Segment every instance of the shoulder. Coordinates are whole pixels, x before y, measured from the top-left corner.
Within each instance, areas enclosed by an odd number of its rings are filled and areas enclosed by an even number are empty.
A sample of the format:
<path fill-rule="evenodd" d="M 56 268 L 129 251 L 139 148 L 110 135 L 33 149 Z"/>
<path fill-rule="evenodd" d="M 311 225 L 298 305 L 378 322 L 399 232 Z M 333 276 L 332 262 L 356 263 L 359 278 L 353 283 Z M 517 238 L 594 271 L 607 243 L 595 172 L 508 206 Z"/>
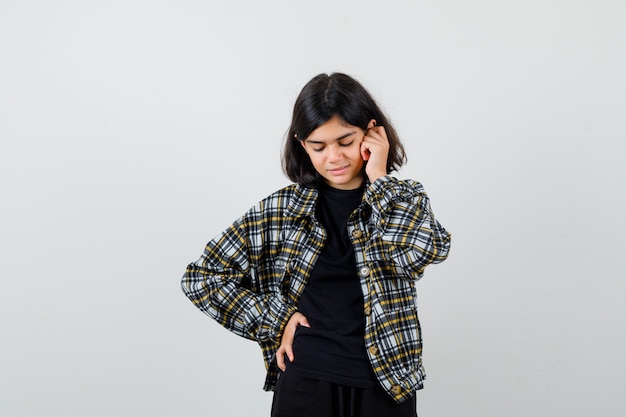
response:
<path fill-rule="evenodd" d="M 252 209 L 252 211 L 257 211 L 261 213 L 268 214 L 272 216 L 279 215 L 287 217 L 292 216 L 298 217 L 310 214 L 313 210 L 318 196 L 318 189 L 316 188 L 303 186 L 298 184 L 290 184 L 274 192 L 258 202 Z"/>

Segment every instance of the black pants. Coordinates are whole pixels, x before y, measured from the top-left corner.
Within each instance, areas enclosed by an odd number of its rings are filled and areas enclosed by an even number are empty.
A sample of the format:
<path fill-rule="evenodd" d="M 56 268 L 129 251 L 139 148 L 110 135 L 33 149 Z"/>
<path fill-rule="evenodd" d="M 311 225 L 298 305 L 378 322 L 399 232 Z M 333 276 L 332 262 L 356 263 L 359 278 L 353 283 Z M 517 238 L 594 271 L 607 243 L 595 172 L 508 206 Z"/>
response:
<path fill-rule="evenodd" d="M 300 377 L 296 374 L 288 372 L 282 374 L 275 389 L 272 407 L 271 417 L 417 417 L 415 396 L 399 404 L 381 389 L 374 389 L 356 388 Z"/>

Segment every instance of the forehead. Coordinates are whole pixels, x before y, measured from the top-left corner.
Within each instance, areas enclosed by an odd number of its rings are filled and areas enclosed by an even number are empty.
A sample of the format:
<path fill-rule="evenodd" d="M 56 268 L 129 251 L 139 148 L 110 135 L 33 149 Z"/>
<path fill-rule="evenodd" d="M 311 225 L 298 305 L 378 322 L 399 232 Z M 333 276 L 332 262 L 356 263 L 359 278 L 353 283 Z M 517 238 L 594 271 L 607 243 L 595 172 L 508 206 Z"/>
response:
<path fill-rule="evenodd" d="M 330 142 L 340 140 L 360 131 L 359 128 L 349 124 L 337 116 L 334 116 L 314 130 L 305 140 L 308 142 Z"/>

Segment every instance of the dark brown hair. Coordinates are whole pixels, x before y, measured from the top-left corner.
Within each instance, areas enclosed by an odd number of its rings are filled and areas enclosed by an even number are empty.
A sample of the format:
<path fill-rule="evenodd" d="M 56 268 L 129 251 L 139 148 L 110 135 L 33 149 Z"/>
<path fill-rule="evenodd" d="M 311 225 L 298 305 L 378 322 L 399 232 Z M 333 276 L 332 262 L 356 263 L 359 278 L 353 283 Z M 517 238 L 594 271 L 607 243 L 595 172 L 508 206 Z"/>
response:
<path fill-rule="evenodd" d="M 395 129 L 373 98 L 358 81 L 348 75 L 340 73 L 320 74 L 311 79 L 302 89 L 294 105 L 292 120 L 283 148 L 282 157 L 282 164 L 283 170 L 290 180 L 303 185 L 312 186 L 318 183 L 320 176 L 315 169 L 303 147 L 299 142 L 305 140 L 313 131 L 336 115 L 348 124 L 358 127 L 366 131 L 368 123 L 372 119 L 376 120 L 376 125 L 384 127 L 389 141 L 389 152 L 387 160 L 387 172 L 389 173 L 398 169 L 407 161 L 404 149 Z"/>

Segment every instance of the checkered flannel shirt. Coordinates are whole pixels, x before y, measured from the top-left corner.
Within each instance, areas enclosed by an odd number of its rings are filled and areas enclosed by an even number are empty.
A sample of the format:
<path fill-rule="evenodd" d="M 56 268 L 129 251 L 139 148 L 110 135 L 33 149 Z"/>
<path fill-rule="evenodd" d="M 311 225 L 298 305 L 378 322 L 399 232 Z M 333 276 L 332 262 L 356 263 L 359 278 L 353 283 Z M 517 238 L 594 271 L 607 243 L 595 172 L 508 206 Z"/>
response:
<path fill-rule="evenodd" d="M 314 215 L 319 190 L 293 184 L 274 193 L 258 203 L 222 233 L 208 243 L 201 258 L 187 267 L 182 282 L 183 291 L 198 308 L 235 334 L 257 341 L 262 350 L 267 371 L 264 390 L 274 389 L 279 373 L 274 355 L 280 344 L 283 329 L 291 316 L 297 311 L 297 304 L 325 242 L 326 233 Z M 372 368 L 380 384 L 396 401 L 400 402 L 412 396 L 416 390 L 422 388 L 425 375 L 421 360 L 422 338 L 417 312 L 415 282 L 422 277 L 426 265 L 446 260 L 452 238 L 433 216 L 428 199 L 421 184 L 411 180 L 401 181 L 387 175 L 367 185 L 362 202 L 349 218 L 347 228 L 355 249 L 356 264 L 364 297 L 363 310 L 366 317 L 365 344 Z"/>

